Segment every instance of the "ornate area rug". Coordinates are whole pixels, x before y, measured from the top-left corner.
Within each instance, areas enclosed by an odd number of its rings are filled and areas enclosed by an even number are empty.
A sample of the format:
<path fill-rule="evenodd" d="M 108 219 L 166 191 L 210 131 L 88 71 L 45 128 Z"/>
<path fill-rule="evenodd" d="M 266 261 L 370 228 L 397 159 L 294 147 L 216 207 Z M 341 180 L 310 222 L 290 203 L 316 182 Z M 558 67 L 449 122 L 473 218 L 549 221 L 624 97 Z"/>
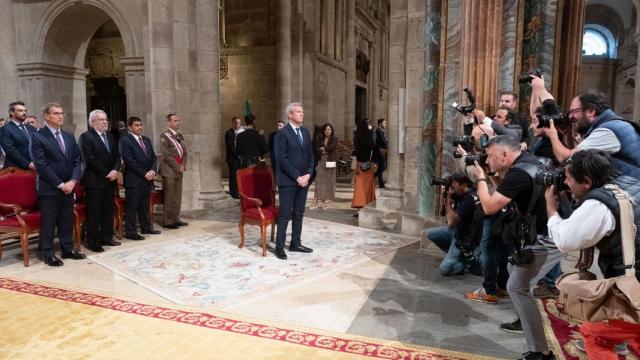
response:
<path fill-rule="evenodd" d="M 245 248 L 240 249 L 238 228 L 232 228 L 214 233 L 173 240 L 145 246 L 89 256 L 95 262 L 178 304 L 204 306 L 215 305 L 218 309 L 251 300 L 270 292 L 282 289 L 347 267 L 416 242 L 415 238 L 313 219 L 304 219 L 302 243 L 314 249 L 314 253 L 306 254 L 286 251 L 290 259 L 282 262 L 269 251 L 266 257 L 261 257 L 259 226 L 245 226 L 246 238 Z"/>
<path fill-rule="evenodd" d="M 361 358 L 454 360 L 459 359 L 489 359 L 481 356 L 373 339 L 302 328 L 296 328 L 209 311 L 201 311 L 184 307 L 148 304 L 133 300 L 65 288 L 59 286 L 0 277 L 0 320 L 3 335 L 0 343 L 1 357 L 8 359 L 225 359 L 355 359 Z"/>
<path fill-rule="evenodd" d="M 559 305 L 557 299 L 547 299 L 539 302 L 543 314 L 543 318 L 547 339 L 551 339 L 551 346 L 558 359 L 577 360 L 588 360 L 587 355 L 576 347 L 576 342 L 581 339 L 579 328 L 579 322 L 562 312 L 562 305 Z M 632 360 L 636 360 L 640 359 L 640 354 L 631 353 L 624 357 L 620 356 L 620 359 Z"/>

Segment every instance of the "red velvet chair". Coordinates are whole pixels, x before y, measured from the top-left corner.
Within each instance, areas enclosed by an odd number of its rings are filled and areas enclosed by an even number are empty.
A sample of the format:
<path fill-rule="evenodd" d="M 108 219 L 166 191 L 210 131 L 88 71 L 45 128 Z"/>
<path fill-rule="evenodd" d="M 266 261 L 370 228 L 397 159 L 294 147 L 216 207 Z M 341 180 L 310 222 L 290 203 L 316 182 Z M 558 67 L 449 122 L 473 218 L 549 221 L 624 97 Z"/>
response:
<path fill-rule="evenodd" d="M 273 174 L 269 167 L 257 165 L 252 166 L 237 171 L 237 184 L 240 197 L 241 215 L 239 226 L 241 241 L 239 247 L 244 247 L 245 240 L 244 231 L 244 225 L 248 224 L 260 226 L 261 232 L 262 256 L 266 256 L 266 236 L 267 226 L 271 224 L 271 242 L 274 238 L 274 231 L 276 220 L 279 210 L 275 202 L 275 191 Z"/>
<path fill-rule="evenodd" d="M 80 252 L 81 248 L 81 243 L 83 236 L 85 233 L 83 230 L 85 224 L 86 214 L 85 192 L 83 186 L 78 182 L 74 188 L 75 199 L 74 208 L 74 214 L 75 218 L 74 223 L 74 228 L 75 250 Z"/>
<path fill-rule="evenodd" d="M 29 235 L 39 231 L 41 214 L 37 209 L 36 180 L 35 172 L 31 170 L 24 170 L 11 167 L 0 171 L 0 232 L 11 233 L 18 233 L 20 237 L 24 266 L 29 267 Z"/>

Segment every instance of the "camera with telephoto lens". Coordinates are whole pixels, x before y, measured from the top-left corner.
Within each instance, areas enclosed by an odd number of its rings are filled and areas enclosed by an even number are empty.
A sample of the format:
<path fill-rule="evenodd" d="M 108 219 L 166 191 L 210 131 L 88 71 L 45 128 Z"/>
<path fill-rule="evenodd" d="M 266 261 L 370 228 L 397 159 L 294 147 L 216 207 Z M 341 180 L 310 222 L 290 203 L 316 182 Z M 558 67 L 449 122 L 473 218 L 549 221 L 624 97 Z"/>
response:
<path fill-rule="evenodd" d="M 518 79 L 518 83 L 521 84 L 527 83 L 531 83 L 533 79 L 531 76 L 531 74 L 521 74 Z M 541 77 L 542 74 L 540 69 L 535 69 L 533 73 L 536 77 Z"/>
<path fill-rule="evenodd" d="M 467 96 L 469 104 L 465 106 L 461 105 L 456 102 L 452 103 L 452 107 L 465 116 L 467 116 L 471 114 L 475 109 L 475 107 L 476 103 L 474 95 L 471 89 L 467 87 L 463 89 Z"/>
<path fill-rule="evenodd" d="M 474 145 L 474 139 L 472 136 L 468 135 L 464 135 L 462 136 L 457 136 L 453 138 L 452 145 L 455 147 L 459 145 L 463 147 L 464 149 L 470 151 L 468 150 L 473 149 Z"/>
<path fill-rule="evenodd" d="M 512 255 L 508 257 L 508 262 L 513 265 L 518 266 L 530 264 L 533 261 L 534 257 L 533 251 L 530 249 L 517 249 Z"/>
<path fill-rule="evenodd" d="M 471 166 L 475 165 L 475 161 L 478 161 L 478 163 L 481 167 L 485 167 L 488 156 L 487 154 L 483 152 L 483 153 L 471 155 L 467 155 L 464 160 L 466 166 Z"/>
<path fill-rule="evenodd" d="M 451 176 L 447 176 L 443 178 L 433 176 L 430 184 L 433 186 L 442 186 L 446 189 L 450 188 L 450 187 L 452 183 L 452 178 Z"/>
<path fill-rule="evenodd" d="M 565 175 L 564 168 L 559 168 L 549 171 L 543 170 L 539 170 L 536 174 L 534 180 L 535 184 L 539 185 L 543 185 L 548 187 L 554 185 L 556 189 L 560 190 L 564 188 Z"/>

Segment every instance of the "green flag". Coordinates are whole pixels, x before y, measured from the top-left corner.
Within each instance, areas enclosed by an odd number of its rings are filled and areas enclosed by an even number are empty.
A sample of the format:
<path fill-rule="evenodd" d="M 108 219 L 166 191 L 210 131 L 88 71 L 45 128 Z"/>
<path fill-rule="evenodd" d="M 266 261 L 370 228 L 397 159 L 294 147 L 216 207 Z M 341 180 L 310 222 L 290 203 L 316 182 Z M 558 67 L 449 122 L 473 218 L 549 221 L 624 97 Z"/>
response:
<path fill-rule="evenodd" d="M 250 104 L 247 98 L 245 98 L 243 109 L 244 109 L 244 116 L 252 115 L 252 113 L 251 109 Z"/>

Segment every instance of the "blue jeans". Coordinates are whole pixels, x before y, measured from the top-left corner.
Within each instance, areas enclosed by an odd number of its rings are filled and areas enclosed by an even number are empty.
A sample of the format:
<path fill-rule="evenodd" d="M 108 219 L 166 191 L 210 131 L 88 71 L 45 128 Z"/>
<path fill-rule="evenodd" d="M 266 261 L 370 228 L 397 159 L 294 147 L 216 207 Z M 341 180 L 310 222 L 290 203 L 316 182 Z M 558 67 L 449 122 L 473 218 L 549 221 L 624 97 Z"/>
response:
<path fill-rule="evenodd" d="M 481 241 L 479 246 L 480 250 L 480 261 L 483 273 L 483 287 L 487 294 L 496 295 L 498 288 L 505 289 L 509 275 L 507 268 L 507 260 L 509 253 L 507 246 L 503 244 L 500 238 L 490 236 L 490 231 L 493 221 L 491 217 L 486 217 L 483 223 L 483 229 Z"/>
<path fill-rule="evenodd" d="M 557 263 L 545 276 L 543 279 L 544 283 L 546 283 L 549 288 L 556 288 L 556 284 L 555 286 L 556 281 L 561 274 L 561 267 L 560 263 Z"/>
<path fill-rule="evenodd" d="M 439 266 L 439 270 L 442 275 L 446 276 L 463 274 L 467 267 L 466 261 L 464 259 L 460 250 L 455 245 L 454 229 L 448 226 L 443 226 L 431 229 L 426 232 L 426 237 L 447 254 Z"/>

